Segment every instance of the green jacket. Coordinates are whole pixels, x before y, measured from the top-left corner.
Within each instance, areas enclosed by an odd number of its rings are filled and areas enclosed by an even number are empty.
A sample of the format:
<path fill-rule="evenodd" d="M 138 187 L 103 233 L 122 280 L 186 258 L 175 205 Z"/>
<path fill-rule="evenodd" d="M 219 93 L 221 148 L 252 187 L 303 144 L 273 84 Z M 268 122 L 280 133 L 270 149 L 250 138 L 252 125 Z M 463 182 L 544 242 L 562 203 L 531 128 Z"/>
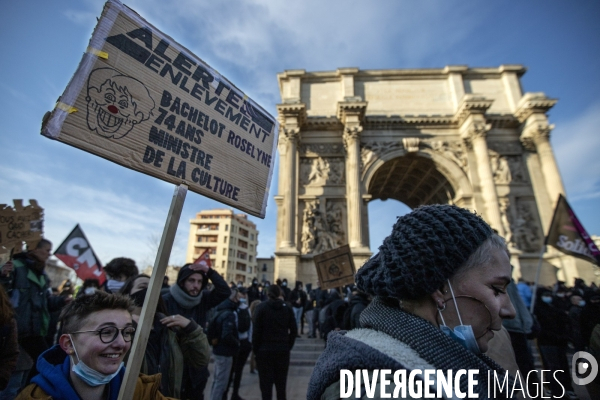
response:
<path fill-rule="evenodd" d="M 49 289 L 49 282 L 47 277 L 43 274 L 37 274 L 28 265 L 33 261 L 24 255 L 20 257 L 17 255 L 13 261 L 14 268 L 9 286 L 5 284 L 15 311 L 15 318 L 17 322 L 19 337 L 38 336 L 44 336 L 47 334 L 50 320 L 50 312 L 62 308 L 65 304 L 65 299 L 61 297 L 52 295 Z"/>
<path fill-rule="evenodd" d="M 210 349 L 206 335 L 200 326 L 193 321 L 188 326 L 177 333 L 161 324 L 158 317 L 155 317 L 154 326 L 149 337 L 140 372 L 144 374 L 151 375 L 162 372 L 161 392 L 165 395 L 180 398 L 184 371 L 184 364 L 199 368 L 208 365 L 210 358 Z"/>

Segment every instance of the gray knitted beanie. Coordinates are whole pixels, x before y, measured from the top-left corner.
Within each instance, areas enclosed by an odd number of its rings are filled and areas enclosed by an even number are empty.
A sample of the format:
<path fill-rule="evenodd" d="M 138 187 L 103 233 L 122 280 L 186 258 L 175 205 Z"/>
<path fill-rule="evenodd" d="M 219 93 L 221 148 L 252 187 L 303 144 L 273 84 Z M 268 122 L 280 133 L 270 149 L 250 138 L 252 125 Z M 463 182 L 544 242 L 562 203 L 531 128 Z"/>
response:
<path fill-rule="evenodd" d="M 451 205 L 422 206 L 403 216 L 399 217 L 393 228 L 391 235 L 384 239 L 378 253 L 366 262 L 356 273 L 356 284 L 359 289 L 374 296 L 392 297 L 400 299 L 415 299 L 434 292 L 465 263 L 470 256 L 493 232 L 490 226 L 479 216 L 465 209 Z"/>

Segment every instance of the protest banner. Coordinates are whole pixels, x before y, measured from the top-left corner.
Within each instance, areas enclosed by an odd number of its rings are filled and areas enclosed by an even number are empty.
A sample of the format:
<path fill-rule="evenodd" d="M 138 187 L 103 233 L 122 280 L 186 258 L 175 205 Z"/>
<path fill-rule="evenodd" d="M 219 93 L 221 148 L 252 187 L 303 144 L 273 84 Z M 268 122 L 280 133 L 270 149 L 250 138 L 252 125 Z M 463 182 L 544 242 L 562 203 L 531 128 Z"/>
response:
<path fill-rule="evenodd" d="M 75 227 L 53 254 L 69 267 L 75 270 L 77 275 L 81 280 L 92 279 L 98 279 L 100 286 L 105 282 L 106 276 L 99 260 L 78 223 Z"/>
<path fill-rule="evenodd" d="M 316 267 L 321 289 L 328 289 L 340 287 L 354 283 L 355 267 L 349 245 L 345 245 L 317 255 L 313 258 Z"/>
<path fill-rule="evenodd" d="M 549 245 L 566 254 L 583 259 L 600 267 L 600 251 L 575 214 L 563 195 L 559 193 L 559 198 L 556 205 L 548 233 L 545 237 L 544 245 L 540 255 L 534 285 L 532 292 L 536 293 L 539 281 L 543 257 L 548 245 Z M 529 311 L 533 314 L 536 302 L 532 301 Z"/>
<path fill-rule="evenodd" d="M 563 252 L 572 256 L 580 258 L 600 266 L 600 252 L 595 244 L 573 211 L 564 197 L 560 194 L 555 210 L 548 235 L 546 237 L 545 244 L 550 245 Z"/>
<path fill-rule="evenodd" d="M 109 0 L 105 5 L 88 47 L 75 73 L 50 116 L 43 121 L 42 134 L 107 159 L 121 165 L 175 184 L 183 184 L 193 191 L 264 219 L 273 167 L 278 135 L 278 122 L 228 80 L 200 59 L 118 0 Z"/>
<path fill-rule="evenodd" d="M 19 199 L 13 200 L 14 208 L 5 204 L 0 204 L 0 253 L 19 253 L 22 249 L 22 244 L 24 241 L 29 249 L 34 248 L 42 238 L 43 230 L 43 209 L 38 204 L 36 200 L 30 199 L 28 206 L 23 207 L 23 201 Z"/>

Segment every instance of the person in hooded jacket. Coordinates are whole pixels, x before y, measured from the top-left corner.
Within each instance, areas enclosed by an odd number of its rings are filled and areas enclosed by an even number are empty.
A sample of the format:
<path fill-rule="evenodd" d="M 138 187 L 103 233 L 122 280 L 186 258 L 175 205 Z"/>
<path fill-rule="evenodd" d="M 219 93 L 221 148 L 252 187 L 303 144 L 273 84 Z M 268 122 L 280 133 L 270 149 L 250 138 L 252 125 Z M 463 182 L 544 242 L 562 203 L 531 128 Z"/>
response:
<path fill-rule="evenodd" d="M 238 353 L 240 349 L 240 342 L 238 334 L 238 322 L 237 313 L 241 294 L 237 288 L 232 288 L 230 297 L 222 302 L 216 307 L 210 324 L 215 324 L 216 328 L 215 331 L 219 333 L 218 337 L 213 338 L 214 374 L 210 397 L 211 400 L 221 400 L 227 391 L 229 379 L 235 357 Z"/>
<path fill-rule="evenodd" d="M 291 290 L 288 286 L 288 283 L 287 278 L 282 279 L 284 280 L 278 279 L 277 278 L 276 283 L 280 288 L 282 292 L 283 296 L 283 300 L 289 302 L 290 300 L 291 294 Z"/>
<path fill-rule="evenodd" d="M 93 294 L 78 297 L 63 309 L 60 319 L 63 328 L 59 343 L 40 355 L 37 361 L 38 374 L 32 379 L 32 383 L 20 392 L 15 400 L 30 400 L 34 399 L 45 400 L 117 400 L 125 373 L 123 360 L 130 348 L 135 334 L 131 313 L 133 305 L 130 299 L 121 295 L 98 291 Z M 140 374 L 137 379 L 135 391 L 132 400 L 156 400 L 167 399 L 159 390 L 161 379 L 160 374 L 151 376 Z"/>
<path fill-rule="evenodd" d="M 248 304 L 251 304 L 253 301 L 258 300 L 262 300 L 260 295 L 258 279 L 254 278 L 251 285 L 247 290 L 247 298 Z"/>
<path fill-rule="evenodd" d="M 268 300 L 258 305 L 253 316 L 253 326 L 252 345 L 256 360 L 259 377 L 259 383 L 263 400 L 271 400 L 273 387 L 275 385 L 278 400 L 286 400 L 286 392 L 287 374 L 289 369 L 290 353 L 294 345 L 297 334 L 297 329 L 294 314 L 289 304 L 283 301 L 283 295 L 278 285 L 271 285 L 267 290 Z"/>
<path fill-rule="evenodd" d="M 511 279 L 511 268 L 506 244 L 482 218 L 468 210 L 452 205 L 430 205 L 416 208 L 412 212 L 398 218 L 389 236 L 385 238 L 377 253 L 357 271 L 355 278 L 358 289 L 373 296 L 373 300 L 360 316 L 361 328 L 348 331 L 334 331 L 329 334 L 326 348 L 315 365 L 307 391 L 307 400 L 340 398 L 342 370 L 362 370 L 372 377 L 381 370 L 402 371 L 415 378 L 408 386 L 404 378 L 397 387 L 394 379 L 388 380 L 388 386 L 379 378 L 368 390 L 363 379 L 351 396 L 359 398 L 385 398 L 384 392 L 406 399 L 426 398 L 427 392 L 436 394 L 437 390 L 428 385 L 427 375 L 423 378 L 422 371 L 427 370 L 449 371 L 468 370 L 477 372 L 477 380 L 458 379 L 458 385 L 443 389 L 440 394 L 445 398 L 463 398 L 468 389 L 482 399 L 488 398 L 488 380 L 492 372 L 508 380 L 504 388 L 495 392 L 495 398 L 508 398 L 514 381 L 501 366 L 484 354 L 494 333 L 502 328 L 502 319 L 514 317 L 515 311 L 505 290 Z"/>
<path fill-rule="evenodd" d="M 208 312 L 230 296 L 231 290 L 225 280 L 214 270 L 205 264 L 185 264 L 179 271 L 176 283 L 170 286 L 169 292 L 163 296 L 168 315 L 180 315 L 195 322 L 206 330 Z M 204 399 L 204 391 L 210 374 L 207 367 L 197 368 L 184 362 L 184 375 L 181 393 L 183 398 L 196 399 L 200 400 Z M 206 287 L 209 281 L 213 284 L 213 289 L 209 291 Z"/>
<path fill-rule="evenodd" d="M 153 375 L 162 372 L 162 376 L 160 388 L 162 394 L 180 399 L 185 364 L 198 368 L 206 367 L 210 359 L 210 349 L 207 338 L 202 328 L 194 321 L 179 315 L 168 315 L 163 300 L 159 297 L 154 319 L 148 339 L 141 368 L 141 372 L 148 375 Z M 126 295 L 132 299 L 135 305 L 132 315 L 136 327 L 147 294 L 150 276 L 141 274 L 128 279 L 119 293 Z"/>
<path fill-rule="evenodd" d="M 244 288 L 240 288 L 237 295 L 238 301 L 238 307 L 236 311 L 237 331 L 240 345 L 239 350 L 234 356 L 229 381 L 225 395 L 226 395 L 230 385 L 233 383 L 233 392 L 230 400 L 243 400 L 239 393 L 244 367 L 252 349 L 251 341 L 252 337 L 252 320 L 250 308 L 248 302 L 247 290 Z"/>

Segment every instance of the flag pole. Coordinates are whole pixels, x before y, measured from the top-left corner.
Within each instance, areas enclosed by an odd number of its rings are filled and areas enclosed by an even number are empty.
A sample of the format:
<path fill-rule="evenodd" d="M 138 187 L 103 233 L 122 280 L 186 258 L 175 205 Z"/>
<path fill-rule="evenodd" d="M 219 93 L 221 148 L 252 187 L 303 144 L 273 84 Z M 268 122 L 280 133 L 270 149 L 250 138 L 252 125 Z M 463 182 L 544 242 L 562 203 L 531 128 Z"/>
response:
<path fill-rule="evenodd" d="M 544 244 L 540 254 L 538 265 L 536 273 L 536 276 L 533 289 L 532 290 L 532 299 L 530 307 L 530 312 L 533 316 L 534 310 L 534 308 L 537 297 L 537 289 L 539 282 L 540 275 L 542 263 L 543 263 L 543 256 L 546 251 L 546 244 Z"/>
<path fill-rule="evenodd" d="M 188 188 L 187 185 L 181 184 L 175 188 L 175 190 L 161 239 L 148 289 L 148 294 L 144 302 L 125 372 L 122 385 L 119 393 L 118 400 L 128 400 L 133 398 L 136 385 L 154 316 L 167 266 Z"/>

